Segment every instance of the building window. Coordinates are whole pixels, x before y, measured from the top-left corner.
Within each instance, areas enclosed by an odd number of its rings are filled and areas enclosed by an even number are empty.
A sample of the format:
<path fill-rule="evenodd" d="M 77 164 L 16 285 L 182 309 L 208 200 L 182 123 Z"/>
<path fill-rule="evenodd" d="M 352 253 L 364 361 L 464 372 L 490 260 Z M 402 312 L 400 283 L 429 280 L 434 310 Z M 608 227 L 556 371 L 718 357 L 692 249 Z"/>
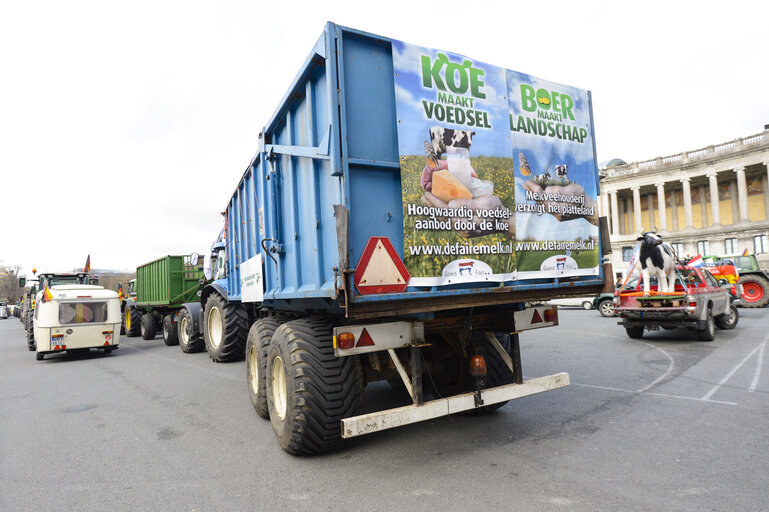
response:
<path fill-rule="evenodd" d="M 765 235 L 754 236 L 754 254 L 760 254 L 769 252 L 769 236 Z"/>
<path fill-rule="evenodd" d="M 702 255 L 702 256 L 711 254 L 710 253 L 709 245 L 709 241 L 697 241 L 697 250 L 698 254 Z"/>
<path fill-rule="evenodd" d="M 629 262 L 632 256 L 633 251 L 633 247 L 623 247 L 622 250 L 622 261 L 625 262 Z"/>
<path fill-rule="evenodd" d="M 683 244 L 681 243 L 672 243 L 670 244 L 676 256 L 680 257 L 684 257 L 683 248 Z"/>
<path fill-rule="evenodd" d="M 737 238 L 727 238 L 724 242 L 724 253 L 728 255 L 735 254 L 737 251 L 736 246 L 737 242 Z"/>

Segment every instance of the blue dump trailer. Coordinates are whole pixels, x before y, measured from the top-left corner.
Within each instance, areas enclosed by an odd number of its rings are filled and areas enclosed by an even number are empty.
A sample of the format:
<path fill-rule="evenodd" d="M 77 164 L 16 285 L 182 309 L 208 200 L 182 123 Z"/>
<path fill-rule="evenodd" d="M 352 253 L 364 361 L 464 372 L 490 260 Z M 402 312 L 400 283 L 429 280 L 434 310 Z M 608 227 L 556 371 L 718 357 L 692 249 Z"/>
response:
<path fill-rule="evenodd" d="M 208 352 L 216 362 L 246 357 L 248 390 L 257 414 L 271 421 L 281 448 L 292 454 L 309 454 L 327 450 L 344 439 L 455 413 L 488 414 L 509 400 L 569 385 L 566 372 L 523 381 L 518 333 L 559 324 L 555 307 L 536 305 L 551 298 L 597 294 L 614 280 L 604 257 L 608 240 L 597 210 L 598 182 L 590 91 L 537 78 L 447 51 L 422 47 L 328 23 L 259 138 L 258 150 L 241 177 L 226 208 L 226 224 L 214 260 L 220 263 L 197 303 L 190 306 L 187 336 L 202 332 Z M 404 399 L 403 406 L 382 411 L 364 401 L 364 387 L 376 381 L 388 382 Z"/>

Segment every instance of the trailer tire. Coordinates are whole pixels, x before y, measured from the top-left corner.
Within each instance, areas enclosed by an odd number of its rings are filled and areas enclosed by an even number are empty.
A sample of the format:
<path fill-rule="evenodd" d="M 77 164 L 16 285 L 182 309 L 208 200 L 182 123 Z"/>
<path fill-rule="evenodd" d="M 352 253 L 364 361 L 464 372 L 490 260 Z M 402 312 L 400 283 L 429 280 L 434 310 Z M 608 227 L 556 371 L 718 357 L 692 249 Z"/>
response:
<path fill-rule="evenodd" d="M 271 340 L 266 373 L 268 405 L 270 419 L 279 444 L 284 451 L 296 455 L 308 455 L 329 450 L 341 442 L 341 419 L 357 414 L 363 402 L 363 375 L 358 357 L 335 357 L 332 341 L 332 326 L 325 319 L 316 317 L 294 320 L 283 324 L 277 328 Z"/>
<path fill-rule="evenodd" d="M 174 324 L 172 320 L 172 315 L 169 314 L 164 317 L 162 323 L 162 330 L 163 338 L 165 345 L 170 346 L 178 345 L 179 343 L 176 326 Z"/>
<path fill-rule="evenodd" d="M 738 281 L 743 287 L 742 302 L 742 306 L 748 308 L 759 308 L 765 306 L 769 301 L 769 282 L 762 276 L 755 274 L 748 274 L 740 277 Z"/>
<path fill-rule="evenodd" d="M 189 312 L 186 308 L 182 308 L 179 314 L 179 321 L 177 325 L 177 336 L 180 348 L 185 353 L 191 353 L 200 352 L 205 349 L 205 344 L 202 336 L 200 332 L 194 330 L 194 324 Z"/>
<path fill-rule="evenodd" d="M 729 305 L 730 311 L 731 312 L 715 317 L 715 324 L 717 328 L 724 330 L 730 330 L 735 328 L 738 322 L 739 318 L 739 314 L 737 308 L 732 304 Z"/>
<path fill-rule="evenodd" d="M 141 324 L 142 312 L 135 308 L 131 307 L 126 309 L 125 317 L 126 329 L 126 337 L 137 337 L 141 335 Z"/>
<path fill-rule="evenodd" d="M 32 314 L 28 313 L 27 318 L 27 332 L 26 330 L 27 342 L 29 351 L 36 351 L 36 344 L 34 336 L 34 329 L 33 318 Z"/>
<path fill-rule="evenodd" d="M 715 323 L 711 308 L 709 306 L 706 315 L 706 326 L 702 329 L 697 331 L 697 335 L 699 340 L 704 341 L 713 341 L 715 336 Z"/>
<path fill-rule="evenodd" d="M 252 404 L 258 415 L 263 418 L 269 419 L 269 411 L 267 400 L 266 365 L 269 353 L 270 343 L 275 330 L 282 324 L 290 319 L 286 316 L 277 315 L 258 319 L 251 327 L 248 333 L 246 345 L 246 371 L 249 396 Z"/>
<path fill-rule="evenodd" d="M 235 361 L 243 358 L 245 351 L 245 342 L 248 330 L 248 318 L 246 310 L 238 303 L 226 303 L 223 297 L 215 293 L 207 301 L 205 311 L 204 336 L 206 349 L 213 362 L 226 362 Z"/>
<path fill-rule="evenodd" d="M 155 338 L 157 329 L 157 323 L 152 313 L 146 313 L 141 316 L 141 335 L 142 339 L 147 340 L 151 340 Z"/>
<path fill-rule="evenodd" d="M 639 339 L 643 337 L 644 332 L 644 328 L 641 326 L 634 326 L 630 327 L 626 327 L 626 332 L 628 336 L 632 339 Z"/>

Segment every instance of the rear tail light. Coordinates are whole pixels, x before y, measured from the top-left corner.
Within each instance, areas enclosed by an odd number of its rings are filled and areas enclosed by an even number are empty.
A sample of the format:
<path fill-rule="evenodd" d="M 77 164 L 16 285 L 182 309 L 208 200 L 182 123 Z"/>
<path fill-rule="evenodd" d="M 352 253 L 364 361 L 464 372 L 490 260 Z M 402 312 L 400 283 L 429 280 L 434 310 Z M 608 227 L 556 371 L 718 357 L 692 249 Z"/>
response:
<path fill-rule="evenodd" d="M 544 311 L 544 321 L 547 322 L 557 322 L 558 318 L 557 309 L 547 309 L 545 310 Z"/>
<path fill-rule="evenodd" d="M 340 333 L 337 337 L 338 348 L 343 350 L 352 349 L 355 345 L 355 338 L 354 334 L 350 333 Z"/>
<path fill-rule="evenodd" d="M 469 372 L 471 376 L 476 377 L 481 377 L 486 376 L 487 372 L 486 364 L 484 358 L 480 355 L 475 354 L 470 360 L 470 365 Z"/>

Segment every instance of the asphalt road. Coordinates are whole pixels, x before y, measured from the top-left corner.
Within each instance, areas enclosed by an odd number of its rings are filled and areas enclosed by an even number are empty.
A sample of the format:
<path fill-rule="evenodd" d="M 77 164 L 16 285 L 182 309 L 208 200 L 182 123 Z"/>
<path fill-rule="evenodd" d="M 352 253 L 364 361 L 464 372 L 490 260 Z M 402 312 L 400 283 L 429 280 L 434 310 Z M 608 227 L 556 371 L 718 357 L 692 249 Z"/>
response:
<path fill-rule="evenodd" d="M 308 458 L 291 457 L 276 445 L 270 423 L 259 418 L 251 407 L 245 385 L 245 363 L 213 364 L 205 353 L 187 355 L 157 339 L 122 338 L 120 349 L 108 356 L 97 353 L 75 358 L 57 357 L 38 362 L 25 346 L 22 324 L 16 319 L 0 320 L 0 510 L 165 511 L 252 510 L 451 510 L 638 511 L 769 510 L 769 335 L 769 309 L 740 310 L 742 317 L 735 331 L 717 331 L 715 342 L 700 342 L 687 331 L 662 331 L 631 341 L 614 319 L 601 318 L 596 311 L 561 311 L 561 326 L 521 335 L 524 372 L 527 378 L 568 371 L 571 387 L 515 400 L 487 418 L 451 417 L 374 434 L 348 442 L 334 453 Z M 396 405 L 402 399 L 385 385 L 368 386 L 367 403 Z"/>

